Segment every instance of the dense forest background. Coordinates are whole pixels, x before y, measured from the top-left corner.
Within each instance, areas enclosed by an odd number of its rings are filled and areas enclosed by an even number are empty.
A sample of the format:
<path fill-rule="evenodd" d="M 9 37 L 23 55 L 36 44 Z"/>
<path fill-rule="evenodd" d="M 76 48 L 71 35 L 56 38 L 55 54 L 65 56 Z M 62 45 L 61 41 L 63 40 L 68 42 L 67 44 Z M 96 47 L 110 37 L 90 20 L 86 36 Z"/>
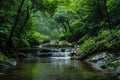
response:
<path fill-rule="evenodd" d="M 12 54 L 17 52 L 20 48 L 30 47 L 35 45 L 39 45 L 43 41 L 56 40 L 65 40 L 71 42 L 77 42 L 81 51 L 79 52 L 82 54 L 87 54 L 93 51 L 105 51 L 118 52 L 120 49 L 120 0 L 1 0 L 0 3 L 0 52 L 2 52 L 6 54 L 7 55 L 12 55 Z"/>

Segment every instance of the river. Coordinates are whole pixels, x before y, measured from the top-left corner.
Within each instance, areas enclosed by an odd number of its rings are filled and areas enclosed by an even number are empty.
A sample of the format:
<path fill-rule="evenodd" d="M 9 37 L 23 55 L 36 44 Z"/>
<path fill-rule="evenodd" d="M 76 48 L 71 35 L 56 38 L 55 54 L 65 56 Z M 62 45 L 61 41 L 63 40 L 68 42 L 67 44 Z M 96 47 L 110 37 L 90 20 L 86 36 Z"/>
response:
<path fill-rule="evenodd" d="M 30 58 L 19 61 L 15 67 L 5 70 L 4 71 L 0 73 L 0 80 L 108 80 L 106 79 L 111 80 L 109 79 L 108 78 L 108 77 L 103 75 L 103 74 L 96 70 L 92 68 L 89 64 L 85 62 L 81 62 L 77 60 L 71 60 L 69 56 L 56 57 L 54 56 L 55 57 L 50 57 L 42 58 L 38 57 L 34 58 Z"/>

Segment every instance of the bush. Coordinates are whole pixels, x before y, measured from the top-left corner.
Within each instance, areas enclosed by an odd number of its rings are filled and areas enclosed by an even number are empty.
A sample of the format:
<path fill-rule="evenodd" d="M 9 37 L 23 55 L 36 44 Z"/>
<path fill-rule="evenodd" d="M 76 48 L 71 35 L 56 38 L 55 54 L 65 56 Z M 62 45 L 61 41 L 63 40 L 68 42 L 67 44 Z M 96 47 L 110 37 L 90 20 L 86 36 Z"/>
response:
<path fill-rule="evenodd" d="M 103 49 L 109 52 L 110 51 L 116 52 L 114 51 L 119 51 L 120 44 L 119 46 L 120 42 L 120 30 L 112 30 L 112 32 L 109 30 L 104 30 L 100 33 L 99 33 L 97 38 L 96 39 L 97 43 L 96 46 L 102 45 L 105 49 Z M 112 34 L 111 35 L 111 33 L 112 33 Z"/>
<path fill-rule="evenodd" d="M 49 36 L 40 34 L 41 33 L 34 31 L 36 32 L 32 32 L 34 33 L 29 37 L 29 41 L 32 47 L 34 45 L 39 45 L 42 39 L 43 40 L 49 40 L 51 38 Z"/>
<path fill-rule="evenodd" d="M 90 52 L 91 50 L 95 48 L 95 46 L 96 42 L 92 39 L 89 39 L 87 40 L 82 44 L 79 46 L 80 50 L 81 55 L 82 54 L 86 54 Z"/>
<path fill-rule="evenodd" d="M 65 40 L 70 41 L 74 40 L 70 37 L 72 37 L 71 33 L 68 32 L 64 34 L 60 34 L 59 38 L 60 36 L 60 40 Z"/>
<path fill-rule="evenodd" d="M 2 54 L 0 54 L 0 64 L 6 64 L 12 62 L 10 61 L 15 61 L 13 59 L 9 58 L 6 56 Z"/>
<path fill-rule="evenodd" d="M 82 43 L 79 45 L 80 50 L 79 55 L 84 55 L 95 52 L 95 51 L 98 52 L 106 51 L 107 52 L 119 52 L 120 50 L 120 30 L 112 30 L 112 34 L 113 33 L 112 35 L 110 30 L 101 30 L 98 34 L 98 36 L 91 37 L 89 36 L 86 37 L 86 35 L 78 41 Z"/>

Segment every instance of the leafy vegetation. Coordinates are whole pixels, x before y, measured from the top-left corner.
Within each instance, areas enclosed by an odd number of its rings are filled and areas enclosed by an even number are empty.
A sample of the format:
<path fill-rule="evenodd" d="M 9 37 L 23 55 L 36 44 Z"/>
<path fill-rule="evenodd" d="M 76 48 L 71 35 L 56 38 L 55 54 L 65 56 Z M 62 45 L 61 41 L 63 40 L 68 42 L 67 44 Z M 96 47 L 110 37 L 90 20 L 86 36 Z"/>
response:
<path fill-rule="evenodd" d="M 77 45 L 76 54 L 74 54 L 75 50 L 72 55 L 72 56 L 79 59 L 85 59 L 92 55 L 96 53 L 103 52 L 109 52 L 113 53 L 113 55 L 120 52 L 120 0 L 1 0 L 0 3 L 0 67 L 6 65 L 11 65 L 15 63 L 16 66 L 16 61 L 10 58 L 14 58 L 16 59 L 21 58 L 25 58 L 29 55 L 35 54 L 31 52 L 27 55 L 21 52 L 19 52 L 20 50 L 32 47 L 33 51 L 35 49 L 42 46 L 43 47 L 61 48 L 62 52 L 58 54 L 62 54 L 61 53 L 66 51 L 64 48 L 74 46 L 76 49 L 76 43 Z M 89 73 L 90 72 L 85 72 L 85 70 L 83 70 L 79 73 L 76 71 L 79 70 L 78 65 L 74 64 L 77 61 L 71 62 L 66 62 L 68 63 L 61 60 L 57 60 L 57 64 L 60 61 L 65 62 L 65 65 L 60 62 L 60 65 L 55 65 L 53 68 L 60 67 L 59 73 L 62 73 L 62 71 L 65 71 L 61 66 L 64 66 L 66 70 L 69 69 L 74 70 L 72 71 L 77 73 L 73 73 L 71 74 L 79 77 L 78 73 L 83 75 L 83 80 L 106 80 L 107 78 L 103 76 Z M 108 63 L 104 61 L 107 64 L 100 66 L 104 68 L 111 67 L 113 67 L 117 69 L 117 67 L 120 67 L 120 61 L 116 62 L 113 59 L 113 63 L 112 61 L 108 61 Z M 42 64 L 43 67 L 42 73 L 47 67 L 48 69 L 51 62 L 56 60 L 49 59 L 52 61 L 45 62 L 47 61 L 45 60 Z M 29 72 L 31 68 L 29 68 L 30 67 L 34 66 L 36 70 L 32 70 L 32 74 L 33 76 L 33 72 L 37 72 L 37 71 L 36 67 L 40 68 L 41 71 L 42 67 L 39 67 L 41 64 L 38 65 L 30 64 L 28 69 L 27 74 Z M 46 78 L 47 74 L 49 77 L 57 77 L 62 80 L 65 75 L 51 75 L 44 73 Z M 37 51 L 37 54 L 41 55 L 40 54 L 41 51 Z M 22 75 L 23 71 L 20 74 L 20 78 Z M 11 75 L 9 75 L 16 79 L 15 75 L 14 77 Z M 23 77 L 26 76 L 26 71 L 24 75 Z M 69 63 L 69 68 L 67 68 L 67 67 Z M 37 78 L 35 73 L 35 79 Z M 69 80 L 69 78 L 66 78 L 66 80 Z M 45 63 L 46 62 L 44 67 L 43 63 Z M 22 62 L 22 66 L 25 67 L 23 64 Z M 28 77 L 32 79 L 34 78 L 29 77 L 30 75 Z M 50 65 L 50 70 L 52 67 Z M 26 50 L 26 52 L 30 52 L 28 51 Z M 48 66 L 47 64 L 48 62 L 49 64 Z M 21 69 L 23 70 L 23 68 L 19 68 Z M 90 69 L 90 70 L 94 72 L 94 71 Z M 72 75 L 69 73 L 71 75 L 66 75 L 68 76 Z M 2 75 L 5 77 L 7 76 Z M 82 69 L 81 66 L 80 69 Z M 49 69 L 46 70 L 48 70 L 49 73 Z M 42 62 L 41 60 L 40 63 Z M 13 72 L 14 73 L 17 71 Z M 1 71 L 0 74 L 1 76 Z M 120 78 L 119 74 L 118 75 Z"/>
<path fill-rule="evenodd" d="M 10 58 L 9 58 L 2 54 L 0 54 L 0 66 L 1 64 L 4 65 L 8 65 L 12 66 L 15 65 L 10 62 L 15 62 L 15 60 Z"/>
<path fill-rule="evenodd" d="M 95 51 L 108 51 L 119 52 L 120 42 L 120 25 L 119 23 L 120 11 L 119 4 L 120 6 L 119 0 L 116 1 L 112 0 L 23 0 L 17 1 L 19 0 L 13 0 L 9 1 L 2 0 L 0 3 L 0 51 L 6 54 L 6 55 L 10 55 L 16 53 L 20 48 L 27 47 L 31 47 L 35 45 L 39 45 L 39 43 L 43 40 L 66 40 L 70 42 L 79 42 L 80 54 L 87 54 L 91 53 Z"/>
<path fill-rule="evenodd" d="M 110 30 L 103 30 L 99 32 L 98 35 L 99 36 L 90 37 L 87 39 L 85 38 L 81 40 L 82 44 L 79 46 L 80 50 L 79 55 L 88 54 L 89 55 L 91 53 L 100 52 L 104 52 L 104 51 L 109 52 L 116 53 L 114 52 L 119 52 L 119 47 L 120 47 L 119 43 L 120 45 L 120 40 L 117 38 L 119 38 L 118 35 L 120 35 L 119 30 L 115 31 L 117 30 L 111 30 L 115 33 L 114 36 L 111 35 Z"/>

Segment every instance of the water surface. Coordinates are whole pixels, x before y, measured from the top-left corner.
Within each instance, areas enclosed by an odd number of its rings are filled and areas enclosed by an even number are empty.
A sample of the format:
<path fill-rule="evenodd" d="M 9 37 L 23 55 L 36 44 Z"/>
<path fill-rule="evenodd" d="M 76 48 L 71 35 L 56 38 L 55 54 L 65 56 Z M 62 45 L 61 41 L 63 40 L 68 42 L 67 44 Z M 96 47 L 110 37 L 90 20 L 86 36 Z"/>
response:
<path fill-rule="evenodd" d="M 3 73 L 5 74 L 0 74 L 0 80 L 106 80 L 106 76 L 105 76 L 101 74 L 99 74 L 99 71 L 97 71 L 91 68 L 92 67 L 88 64 L 87 63 L 74 60 L 70 60 L 69 57 L 52 57 L 50 58 L 36 58 L 25 60 L 18 62 L 17 66 L 14 68 L 8 70 Z"/>

